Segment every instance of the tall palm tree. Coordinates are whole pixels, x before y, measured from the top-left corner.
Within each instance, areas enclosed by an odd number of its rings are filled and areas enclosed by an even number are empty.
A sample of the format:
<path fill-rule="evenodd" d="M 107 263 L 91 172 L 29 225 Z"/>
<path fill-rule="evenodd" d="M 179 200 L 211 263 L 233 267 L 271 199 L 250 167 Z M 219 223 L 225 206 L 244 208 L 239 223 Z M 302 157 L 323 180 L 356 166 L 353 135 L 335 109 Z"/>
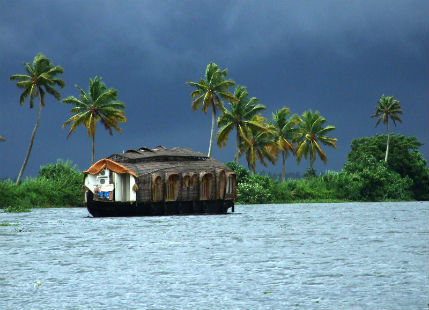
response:
<path fill-rule="evenodd" d="M 71 95 L 63 100 L 64 103 L 76 106 L 70 112 L 75 114 L 63 124 L 63 128 L 71 124 L 71 127 L 67 137 L 80 125 L 82 125 L 87 128 L 88 134 L 91 138 L 92 142 L 91 163 L 94 163 L 95 151 L 95 138 L 96 122 L 100 121 L 109 132 L 110 135 L 113 135 L 112 128 L 121 133 L 121 128 L 118 127 L 118 122 L 125 122 L 126 118 L 124 115 L 124 111 L 125 107 L 124 103 L 117 100 L 118 92 L 116 89 L 111 88 L 107 88 L 101 77 L 100 78 L 96 76 L 93 80 L 91 79 L 88 93 L 87 93 L 77 85 L 74 86 L 80 90 L 79 100 Z"/>
<path fill-rule="evenodd" d="M 230 79 L 225 79 L 227 75 L 227 69 L 222 70 L 214 63 L 212 62 L 207 65 L 205 73 L 205 77 L 200 80 L 200 82 L 187 82 L 185 83 L 196 88 L 191 94 L 191 98 L 195 98 L 192 103 L 193 112 L 199 109 L 200 105 L 202 105 L 202 112 L 205 114 L 210 106 L 212 113 L 212 121 L 208 155 L 210 158 L 212 145 L 215 120 L 217 111 L 220 110 L 222 113 L 224 109 L 221 98 L 231 102 L 237 102 L 236 98 L 229 92 L 229 88 L 235 85 L 234 81 Z"/>
<path fill-rule="evenodd" d="M 282 155 L 282 181 L 285 181 L 285 162 L 291 151 L 294 155 L 297 153 L 293 144 L 297 137 L 298 133 L 298 129 L 296 126 L 299 124 L 300 120 L 299 116 L 295 114 L 290 116 L 290 109 L 285 107 L 279 110 L 272 114 L 272 120 L 270 123 L 273 128 L 274 133 L 274 137 L 276 145 L 276 151 L 280 151 Z"/>
<path fill-rule="evenodd" d="M 246 160 L 248 164 L 249 169 L 254 173 L 256 172 L 256 161 L 258 160 L 265 166 L 267 166 L 266 160 L 270 161 L 274 165 L 276 161 L 276 153 L 275 149 L 276 147 L 275 143 L 273 139 L 273 132 L 268 129 L 262 130 L 256 127 L 249 127 L 248 135 L 242 137 L 240 149 L 240 154 L 246 153 Z M 262 126 L 266 126 L 265 123 L 266 119 L 260 115 L 255 115 L 252 119 L 253 122 L 259 122 Z"/>
<path fill-rule="evenodd" d="M 402 119 L 400 118 L 399 114 L 403 114 L 400 105 L 400 101 L 395 100 L 393 96 L 387 97 L 383 94 L 378 101 L 378 106 L 376 106 L 376 113 L 370 117 L 377 117 L 378 119 L 376 123 L 375 127 L 377 127 L 381 120 L 386 126 L 387 130 L 387 141 L 385 157 L 385 162 L 387 162 L 388 158 L 390 138 L 389 121 L 389 117 L 393 122 L 396 127 L 396 120 L 402 123 Z"/>
<path fill-rule="evenodd" d="M 29 105 L 31 109 L 34 106 L 33 99 L 39 97 L 38 112 L 35 126 L 32 133 L 26 156 L 17 178 L 16 184 L 20 184 L 22 176 L 30 156 L 34 140 L 40 121 L 42 107 L 45 106 L 44 99 L 46 92 L 59 101 L 61 96 L 55 87 L 57 85 L 61 88 L 65 88 L 65 84 L 62 79 L 56 78 L 56 76 L 65 72 L 61 66 L 54 66 L 49 58 L 45 57 L 42 53 L 40 53 L 34 57 L 32 64 L 26 62 L 24 66 L 27 74 L 18 74 L 10 76 L 10 81 L 17 81 L 16 86 L 24 91 L 20 94 L 20 105 L 24 104 L 25 99 L 29 96 Z"/>
<path fill-rule="evenodd" d="M 230 104 L 231 111 L 225 107 L 222 115 L 218 119 L 217 123 L 220 128 L 216 136 L 217 143 L 220 148 L 226 145 L 226 141 L 228 140 L 228 136 L 232 130 L 236 129 L 236 152 L 234 158 L 234 162 L 237 163 L 239 157 L 241 140 L 248 135 L 249 128 L 264 130 L 266 130 L 265 126 L 259 122 L 253 121 L 251 118 L 267 108 L 263 105 L 258 103 L 258 99 L 255 97 L 249 98 L 246 87 L 242 86 L 237 86 L 234 91 L 234 95 L 238 102 Z"/>
<path fill-rule="evenodd" d="M 302 115 L 299 125 L 298 147 L 296 155 L 299 163 L 303 155 L 306 159 L 310 155 L 310 170 L 313 171 L 313 163 L 315 162 L 317 155 L 325 164 L 328 160 L 319 143 L 336 148 L 336 144 L 337 138 L 333 138 L 326 136 L 326 134 L 336 129 L 335 126 L 328 125 L 324 127 L 326 120 L 323 116 L 319 115 L 319 111 L 312 112 L 312 110 L 307 110 Z"/>

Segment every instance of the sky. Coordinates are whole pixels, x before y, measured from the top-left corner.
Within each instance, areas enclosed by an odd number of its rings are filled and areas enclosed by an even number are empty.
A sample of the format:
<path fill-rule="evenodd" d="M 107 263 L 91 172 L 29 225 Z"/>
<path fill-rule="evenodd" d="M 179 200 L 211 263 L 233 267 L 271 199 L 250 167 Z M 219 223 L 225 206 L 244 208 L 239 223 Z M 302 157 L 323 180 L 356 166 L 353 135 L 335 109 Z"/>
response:
<path fill-rule="evenodd" d="M 214 61 L 221 69 L 228 68 L 228 77 L 247 87 L 249 95 L 257 97 L 268 109 L 262 114 L 269 119 L 277 109 L 288 107 L 292 113 L 302 114 L 307 109 L 318 110 L 327 120 L 327 124 L 337 127 L 330 136 L 338 138 L 337 149 L 324 147 L 328 160 L 327 165 L 317 159 L 314 167 L 319 172 L 343 169 L 352 139 L 385 133 L 386 128 L 382 124 L 375 128 L 375 119 L 370 118 L 381 95 L 393 96 L 400 101 L 403 112 L 403 123 L 392 128 L 393 132 L 416 137 L 424 144 L 420 150 L 429 160 L 429 1 L 285 1 L 78 1 L 14 1 L 0 0 L 0 135 L 8 139 L 0 144 L 0 178 L 16 178 L 25 156 L 38 109 L 30 109 L 29 104 L 19 105 L 20 90 L 8 79 L 11 75 L 24 73 L 24 62 L 32 63 L 34 56 L 40 52 L 64 68 L 63 78 L 67 86 L 61 91 L 62 98 L 79 95 L 75 83 L 87 91 L 90 77 L 101 76 L 106 85 L 119 91 L 118 99 L 125 103 L 127 122 L 121 125 L 123 131 L 112 136 L 100 125 L 96 129 L 96 159 L 143 146 L 185 147 L 205 154 L 208 150 L 212 115 L 192 111 L 190 94 L 193 90 L 185 81 L 199 81 L 208 63 Z M 82 171 L 90 167 L 91 141 L 85 128 L 78 128 L 67 140 L 68 129 L 61 126 L 71 115 L 69 106 L 47 96 L 30 159 L 24 176 L 36 176 L 40 167 L 58 159 L 71 160 Z M 211 156 L 223 162 L 233 161 L 235 142 L 233 133 L 223 150 L 214 144 Z M 291 156 L 286 163 L 286 171 L 302 173 L 310 164 L 304 158 L 299 165 Z M 276 165 L 257 165 L 257 171 L 281 173 L 280 159 Z M 246 165 L 243 156 L 239 163 Z"/>

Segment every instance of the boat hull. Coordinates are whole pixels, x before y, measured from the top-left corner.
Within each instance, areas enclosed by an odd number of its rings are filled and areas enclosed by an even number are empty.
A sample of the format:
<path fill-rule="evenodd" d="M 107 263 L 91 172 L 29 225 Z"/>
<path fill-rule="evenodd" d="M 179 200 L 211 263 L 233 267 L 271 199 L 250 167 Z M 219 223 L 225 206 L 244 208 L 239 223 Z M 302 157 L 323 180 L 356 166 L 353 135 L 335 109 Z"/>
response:
<path fill-rule="evenodd" d="M 218 200 L 196 201 L 177 201 L 155 202 L 138 203 L 134 202 L 111 202 L 92 200 L 87 201 L 87 208 L 90 214 L 94 217 L 122 217 L 145 216 L 181 215 L 214 214 L 226 214 L 230 208 L 233 213 L 234 211 L 234 203 L 230 200 Z"/>

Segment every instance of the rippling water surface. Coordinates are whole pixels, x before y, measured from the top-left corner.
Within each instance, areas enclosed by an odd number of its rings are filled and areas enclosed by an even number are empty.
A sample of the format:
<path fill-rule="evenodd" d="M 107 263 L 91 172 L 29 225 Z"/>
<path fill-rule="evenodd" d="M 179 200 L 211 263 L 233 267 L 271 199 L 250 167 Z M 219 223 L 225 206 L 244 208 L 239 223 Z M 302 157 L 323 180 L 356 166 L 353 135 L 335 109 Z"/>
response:
<path fill-rule="evenodd" d="M 236 206 L 235 214 L 204 216 L 181 216 L 122 218 L 92 218 L 85 209 L 37 209 L 29 213 L 12 214 L 0 213 L 0 223 L 18 224 L 14 226 L 0 226 L 0 309 L 428 309 L 429 297 L 429 203 L 413 202 L 409 203 L 368 203 L 272 205 Z"/>

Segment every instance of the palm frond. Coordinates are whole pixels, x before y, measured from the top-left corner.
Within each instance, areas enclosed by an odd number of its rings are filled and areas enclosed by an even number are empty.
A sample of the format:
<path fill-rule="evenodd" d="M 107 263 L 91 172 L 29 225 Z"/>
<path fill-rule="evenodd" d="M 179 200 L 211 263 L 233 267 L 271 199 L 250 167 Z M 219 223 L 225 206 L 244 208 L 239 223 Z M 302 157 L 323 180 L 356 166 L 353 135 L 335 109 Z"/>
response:
<path fill-rule="evenodd" d="M 118 95 L 118 91 L 115 89 L 108 89 L 98 94 L 98 97 L 92 97 L 95 105 L 104 104 L 108 103 L 108 102 L 116 100 L 116 99 Z"/>
<path fill-rule="evenodd" d="M 48 85 L 44 85 L 44 87 L 46 91 L 47 92 L 53 96 L 59 101 L 60 101 L 61 97 L 60 93 L 54 88 Z"/>
<path fill-rule="evenodd" d="M 17 81 L 22 81 L 29 80 L 27 81 L 31 83 L 31 78 L 33 78 L 29 75 L 20 74 L 16 74 L 14 75 L 13 75 L 9 77 L 10 81 L 19 80 Z"/>
<path fill-rule="evenodd" d="M 234 123 L 229 123 L 221 127 L 216 135 L 216 140 L 219 147 L 221 148 L 225 146 L 228 139 L 228 136 L 230 132 L 234 129 Z"/>
<path fill-rule="evenodd" d="M 194 100 L 193 99 L 192 105 L 192 109 L 194 112 L 199 109 L 199 107 L 203 101 L 203 97 L 204 98 L 206 94 L 203 94 L 200 96 Z"/>

